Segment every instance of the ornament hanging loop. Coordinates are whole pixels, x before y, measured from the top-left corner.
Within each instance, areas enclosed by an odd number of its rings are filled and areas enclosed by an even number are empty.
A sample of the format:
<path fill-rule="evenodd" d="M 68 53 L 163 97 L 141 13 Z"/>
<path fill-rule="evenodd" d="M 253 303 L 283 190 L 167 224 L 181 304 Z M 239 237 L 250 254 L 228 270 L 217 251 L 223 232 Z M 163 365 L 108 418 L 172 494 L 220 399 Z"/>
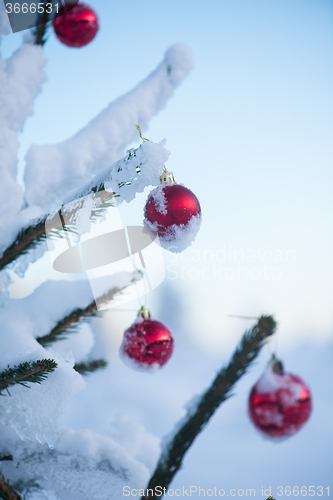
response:
<path fill-rule="evenodd" d="M 152 142 L 149 139 L 145 138 L 142 136 L 142 132 L 139 123 L 138 125 L 137 123 L 136 128 L 142 141 L 144 142 L 149 141 L 147 142 Z"/>
<path fill-rule="evenodd" d="M 278 359 L 275 355 L 276 354 L 272 354 L 271 361 L 270 359 L 269 365 L 271 369 L 274 373 L 278 373 L 280 374 L 284 373 L 283 365 L 282 361 Z"/>
<path fill-rule="evenodd" d="M 146 318 L 150 318 L 150 313 L 149 309 L 145 308 L 145 306 L 142 306 L 138 312 L 137 316 L 139 317 Z"/>
<path fill-rule="evenodd" d="M 164 164 L 163 172 L 161 176 L 160 177 L 160 182 L 161 184 L 165 183 L 172 184 L 176 183 L 174 178 L 173 174 L 168 171 Z"/>

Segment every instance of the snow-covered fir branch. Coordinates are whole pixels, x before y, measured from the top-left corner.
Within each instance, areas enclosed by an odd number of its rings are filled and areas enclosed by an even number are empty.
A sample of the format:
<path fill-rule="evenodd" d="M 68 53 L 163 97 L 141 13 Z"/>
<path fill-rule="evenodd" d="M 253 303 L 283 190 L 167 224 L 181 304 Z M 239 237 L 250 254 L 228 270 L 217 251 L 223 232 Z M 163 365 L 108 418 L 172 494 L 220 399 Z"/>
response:
<path fill-rule="evenodd" d="M 119 195 L 118 202 L 124 201 L 128 202 L 134 199 L 136 194 L 142 192 L 146 186 L 157 184 L 164 165 L 170 154 L 164 147 L 165 141 L 159 143 L 145 142 L 137 148 L 129 150 L 125 156 L 110 167 L 105 168 L 90 181 L 71 193 L 63 201 L 62 206 L 77 201 L 86 196 L 92 195 L 91 217 L 97 218 L 101 213 L 101 203 L 103 199 L 97 194 L 103 192 L 107 196 L 113 196 L 104 190 L 111 190 Z M 11 233 L 13 240 L 3 251 L 0 261 L 0 270 L 27 252 L 35 245 L 45 239 L 46 235 L 45 223 L 48 216 L 44 216 L 13 234 L 17 224 L 6 224 L 5 241 L 9 239 Z M 52 226 L 53 234 L 61 237 L 62 224 L 59 218 L 55 217 Z M 66 215 L 66 206 L 64 215 L 66 226 L 73 216 L 73 211 L 78 210 L 75 203 L 73 207 Z"/>
<path fill-rule="evenodd" d="M 163 108 L 175 89 L 192 69 L 193 64 L 190 50 L 182 44 L 177 44 L 169 48 L 159 66 L 130 92 L 119 98 L 108 106 L 94 119 L 73 137 L 57 145 L 31 146 L 26 158 L 25 175 L 25 193 L 16 181 L 17 169 L 18 138 L 26 120 L 33 112 L 33 104 L 45 80 L 44 68 L 46 63 L 41 46 L 34 44 L 32 39 L 27 39 L 9 59 L 5 61 L 0 57 L 0 81 L 1 95 L 7 97 L 2 101 L 0 96 L 0 255 L 0 270 L 34 246 L 34 243 L 44 239 L 43 224 L 46 215 L 59 207 L 69 199 L 74 200 L 68 193 L 73 192 L 80 197 L 80 184 L 85 184 L 92 174 L 102 170 L 122 156 L 127 145 L 137 138 L 136 124 L 140 123 L 144 129 L 152 117 Z M 0 2 L 0 38 L 8 33 L 10 28 L 4 5 Z M 21 273 L 32 262 L 41 257 L 43 253 L 41 249 L 25 258 L 26 264 L 19 266 Z M 129 186 L 132 176 L 121 180 L 119 184 Z M 154 178 L 145 185 L 156 185 L 158 177 Z"/>
<path fill-rule="evenodd" d="M 45 70 L 46 60 L 41 47 L 24 41 L 8 60 L 3 60 L 0 53 L 0 174 L 0 227 L 14 217 L 21 209 L 24 204 L 24 192 L 21 186 L 16 182 L 18 158 L 19 136 L 27 120 L 33 113 L 35 100 L 41 90 L 42 84 L 46 81 Z M 4 4 L 0 2 L 0 49 L 2 37 L 11 31 Z"/>
<path fill-rule="evenodd" d="M 43 443 L 53 444 L 57 439 L 60 419 L 66 411 L 69 400 L 86 385 L 83 380 L 74 368 L 75 364 L 86 363 L 94 343 L 94 335 L 88 323 L 78 323 L 78 333 L 52 345 L 52 351 L 44 348 L 36 341 L 36 337 L 44 337 L 65 317 L 78 307 L 84 311 L 92 302 L 93 297 L 90 285 L 86 279 L 77 281 L 49 281 L 42 284 L 30 295 L 22 299 L 12 299 L 6 302 L 6 307 L 1 309 L 1 340 L 0 371 L 6 370 L 8 366 L 18 365 L 28 360 L 32 361 L 52 357 L 59 366 L 42 384 L 32 384 L 29 390 L 17 384 L 9 388 L 11 395 L 0 408 L 0 423 L 4 424 L 6 429 L 15 428 L 18 438 Z M 129 287 L 136 274 L 132 272 L 121 272 L 108 277 L 96 279 L 96 297 L 100 297 L 112 290 Z"/>
<path fill-rule="evenodd" d="M 231 396 L 231 391 L 236 383 L 243 375 L 259 353 L 267 338 L 275 332 L 276 324 L 272 316 L 261 316 L 256 323 L 249 331 L 245 332 L 230 361 L 227 366 L 223 366 L 210 386 L 202 396 L 198 397 L 188 406 L 188 413 L 176 426 L 174 431 L 164 439 L 164 444 L 159 461 L 142 498 L 158 498 L 158 487 L 167 490 L 172 480 L 181 467 L 184 456 L 198 435 L 204 428 L 221 403 Z"/>

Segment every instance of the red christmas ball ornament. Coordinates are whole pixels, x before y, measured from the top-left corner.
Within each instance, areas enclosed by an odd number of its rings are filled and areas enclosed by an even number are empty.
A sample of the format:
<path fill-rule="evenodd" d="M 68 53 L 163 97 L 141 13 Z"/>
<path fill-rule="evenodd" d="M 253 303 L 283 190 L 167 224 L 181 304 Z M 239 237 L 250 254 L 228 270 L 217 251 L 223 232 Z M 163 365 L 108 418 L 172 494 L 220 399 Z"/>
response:
<path fill-rule="evenodd" d="M 249 396 L 248 407 L 251 420 L 257 429 L 263 433 L 266 437 L 273 438 L 285 438 L 291 436 L 300 430 L 310 417 L 312 406 L 311 396 L 308 388 L 302 380 L 297 376 L 290 373 L 285 373 L 281 362 L 273 356 L 267 370 L 253 387 Z"/>
<path fill-rule="evenodd" d="M 61 7 L 53 22 L 54 30 L 57 37 L 62 43 L 69 47 L 73 47 L 80 48 L 90 43 L 96 35 L 99 28 L 97 15 L 92 8 L 85 4 L 81 3 L 73 4 L 67 2 L 66 7 Z"/>
<path fill-rule="evenodd" d="M 120 350 L 120 355 L 127 364 L 129 361 L 132 367 L 138 369 L 157 369 L 165 365 L 172 355 L 174 344 L 173 338 L 171 332 L 161 322 L 154 320 L 150 317 L 150 313 L 148 309 L 142 307 L 138 313 L 136 321 L 125 331 L 123 341 Z"/>
<path fill-rule="evenodd" d="M 184 186 L 175 182 L 172 174 L 165 170 L 165 171 L 160 177 L 161 184 L 149 194 L 144 211 L 144 224 L 157 233 L 163 247 L 174 252 L 180 252 L 184 250 L 193 242 L 200 227 L 201 221 L 201 208 L 198 200 L 194 193 Z"/>

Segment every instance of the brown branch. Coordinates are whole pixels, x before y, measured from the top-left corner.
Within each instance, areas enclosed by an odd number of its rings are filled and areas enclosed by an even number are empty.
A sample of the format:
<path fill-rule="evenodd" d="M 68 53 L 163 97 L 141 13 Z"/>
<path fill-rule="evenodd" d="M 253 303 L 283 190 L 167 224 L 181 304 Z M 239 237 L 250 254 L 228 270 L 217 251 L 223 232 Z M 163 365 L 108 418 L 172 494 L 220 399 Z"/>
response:
<path fill-rule="evenodd" d="M 253 328 L 244 334 L 228 365 L 220 370 L 212 384 L 202 396 L 193 409 L 189 410 L 180 428 L 175 435 L 172 436 L 162 452 L 160 459 L 146 489 L 147 495 L 141 498 L 158 498 L 156 491 L 156 487 L 163 488 L 168 488 L 173 478 L 181 467 L 183 458 L 185 454 L 192 444 L 197 436 L 207 424 L 209 420 L 221 403 L 230 397 L 231 390 L 235 384 L 241 377 L 259 353 L 263 345 L 265 339 L 274 333 L 276 326 L 274 319 L 270 316 L 261 316 Z"/>
<path fill-rule="evenodd" d="M 4 476 L 0 473 L 0 498 L 4 500 L 22 500 L 22 498 L 5 480 Z"/>

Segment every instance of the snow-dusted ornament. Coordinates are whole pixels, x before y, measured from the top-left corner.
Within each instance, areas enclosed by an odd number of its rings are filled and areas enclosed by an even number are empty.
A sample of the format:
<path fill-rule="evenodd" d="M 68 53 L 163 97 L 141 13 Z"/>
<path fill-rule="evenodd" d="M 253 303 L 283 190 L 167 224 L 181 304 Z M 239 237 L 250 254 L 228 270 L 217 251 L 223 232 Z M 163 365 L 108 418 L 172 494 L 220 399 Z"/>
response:
<path fill-rule="evenodd" d="M 149 195 L 144 210 L 144 223 L 152 230 L 157 232 L 162 246 L 167 249 L 176 253 L 181 252 L 191 245 L 196 236 L 201 224 L 201 209 L 199 201 L 192 191 L 181 184 L 176 183 L 172 174 L 167 171 L 164 166 L 164 170 L 160 178 L 160 185 L 155 188 Z"/>
<path fill-rule="evenodd" d="M 120 354 L 125 363 L 130 365 L 134 369 L 154 371 L 165 365 L 172 355 L 174 344 L 173 338 L 169 329 L 160 322 L 151 318 L 149 310 L 142 306 L 134 323 L 125 331 L 123 341 L 120 350 Z"/>
<path fill-rule="evenodd" d="M 300 430 L 310 417 L 312 406 L 311 394 L 308 388 L 305 384 L 298 376 L 284 372 L 282 363 L 273 355 L 271 360 L 266 370 L 258 381 L 253 387 L 250 393 L 248 404 L 249 413 L 251 420 L 257 429 L 262 432 L 265 436 L 274 439 L 290 437 Z"/>
<path fill-rule="evenodd" d="M 82 3 L 73 2 L 71 3 L 67 3 L 65 7 L 61 7 L 53 22 L 55 33 L 60 42 L 69 47 L 80 48 L 90 43 L 95 37 L 99 28 L 97 15 L 91 7 Z"/>

